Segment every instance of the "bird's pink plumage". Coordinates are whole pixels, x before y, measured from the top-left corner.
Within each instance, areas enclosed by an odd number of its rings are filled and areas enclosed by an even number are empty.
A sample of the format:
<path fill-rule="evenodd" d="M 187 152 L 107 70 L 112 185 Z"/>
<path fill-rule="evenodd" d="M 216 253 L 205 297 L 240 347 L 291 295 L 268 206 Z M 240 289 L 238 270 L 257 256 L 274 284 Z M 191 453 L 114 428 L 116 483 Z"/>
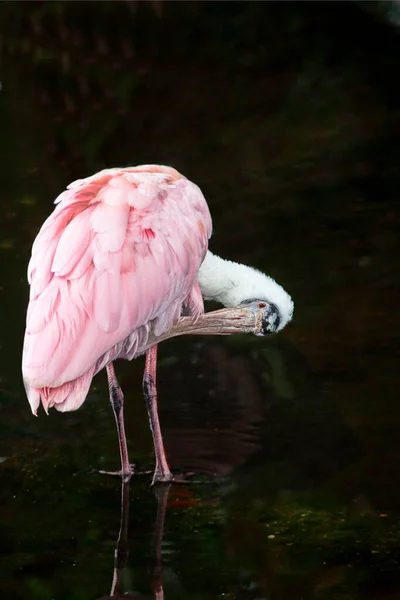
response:
<path fill-rule="evenodd" d="M 88 178 L 74 182 L 56 200 L 57 206 L 42 227 L 34 243 L 28 273 L 31 286 L 23 354 L 23 375 L 28 397 L 35 414 L 41 401 L 46 410 L 53 405 L 61 411 L 78 409 L 85 399 L 93 376 L 109 362 L 118 358 L 134 358 L 145 344 L 150 328 L 161 334 L 180 316 L 183 305 L 187 305 L 192 315 L 203 312 L 203 301 L 196 281 L 197 273 L 206 253 L 211 230 L 211 219 L 206 201 L 198 187 L 170 167 L 146 165 L 134 168 L 108 169 Z"/>

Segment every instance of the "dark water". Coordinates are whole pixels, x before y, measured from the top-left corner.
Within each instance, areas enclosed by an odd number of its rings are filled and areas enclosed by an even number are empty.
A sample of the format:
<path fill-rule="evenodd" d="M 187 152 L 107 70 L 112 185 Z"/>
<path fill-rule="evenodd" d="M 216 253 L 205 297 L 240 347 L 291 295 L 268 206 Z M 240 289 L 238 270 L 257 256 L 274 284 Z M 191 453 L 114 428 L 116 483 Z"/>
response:
<path fill-rule="evenodd" d="M 0 583 L 1 599 L 82 600 L 108 597 L 114 580 L 114 596 L 131 598 L 277 600 L 400 598 L 400 567 L 399 255 L 399 33 L 375 12 L 352 3 L 13 2 L 0 4 L 2 55 L 0 104 L 1 152 L 0 319 Z M 185 339 L 166 342 L 160 350 L 159 381 L 162 426 L 171 467 L 179 472 L 195 471 L 194 483 L 152 491 L 149 478 L 135 479 L 125 491 L 122 512 L 120 481 L 93 473 L 94 469 L 118 467 L 118 449 L 104 373 L 97 376 L 85 406 L 76 413 L 31 416 L 19 375 L 27 293 L 26 268 L 33 239 L 52 206 L 52 199 L 72 180 L 108 166 L 147 162 L 169 163 L 202 186 L 215 221 L 211 248 L 217 253 L 257 266 L 278 279 L 295 299 L 295 321 L 275 338 Z M 116 365 L 126 400 L 126 422 L 131 455 L 144 470 L 155 465 L 141 389 L 143 360 Z M 115 574 L 114 554 L 119 536 Z"/>

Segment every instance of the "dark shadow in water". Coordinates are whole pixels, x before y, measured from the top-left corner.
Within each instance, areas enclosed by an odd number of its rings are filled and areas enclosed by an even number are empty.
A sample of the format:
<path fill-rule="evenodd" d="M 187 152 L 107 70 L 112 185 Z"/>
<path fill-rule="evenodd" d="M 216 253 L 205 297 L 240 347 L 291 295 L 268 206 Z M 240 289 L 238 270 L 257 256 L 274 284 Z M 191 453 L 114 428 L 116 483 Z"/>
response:
<path fill-rule="evenodd" d="M 259 344 L 259 340 L 241 340 L 236 343 L 220 343 L 213 338 L 205 341 L 181 340 L 178 355 L 171 343 L 170 358 L 175 363 L 167 368 L 160 365 L 159 381 L 161 414 L 165 443 L 172 467 L 181 471 L 189 470 L 215 477 L 232 476 L 240 470 L 261 470 L 271 481 L 274 488 L 308 489 L 320 484 L 361 458 L 363 454 L 362 445 L 346 423 L 331 396 L 323 390 L 301 354 L 293 345 L 277 338 Z"/>

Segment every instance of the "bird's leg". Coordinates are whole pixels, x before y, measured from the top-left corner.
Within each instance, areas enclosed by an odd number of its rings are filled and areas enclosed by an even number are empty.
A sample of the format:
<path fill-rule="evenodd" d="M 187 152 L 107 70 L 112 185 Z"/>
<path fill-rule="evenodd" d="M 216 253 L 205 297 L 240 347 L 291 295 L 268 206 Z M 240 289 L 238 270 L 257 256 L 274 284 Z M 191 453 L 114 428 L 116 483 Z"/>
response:
<path fill-rule="evenodd" d="M 124 404 L 124 398 L 123 393 L 118 383 L 112 362 L 106 366 L 110 396 L 110 400 L 113 410 L 117 427 L 120 451 L 121 459 L 121 472 L 111 473 L 112 474 L 122 475 L 124 481 L 128 481 L 134 472 L 133 468 L 129 461 L 127 445 L 125 432 L 123 408 Z"/>
<path fill-rule="evenodd" d="M 154 445 L 156 460 L 156 466 L 153 478 L 152 485 L 156 483 L 166 483 L 173 480 L 173 476 L 168 465 L 164 448 L 158 414 L 158 408 L 156 382 L 157 344 L 146 351 L 145 367 L 143 381 L 143 391 L 147 407 Z"/>

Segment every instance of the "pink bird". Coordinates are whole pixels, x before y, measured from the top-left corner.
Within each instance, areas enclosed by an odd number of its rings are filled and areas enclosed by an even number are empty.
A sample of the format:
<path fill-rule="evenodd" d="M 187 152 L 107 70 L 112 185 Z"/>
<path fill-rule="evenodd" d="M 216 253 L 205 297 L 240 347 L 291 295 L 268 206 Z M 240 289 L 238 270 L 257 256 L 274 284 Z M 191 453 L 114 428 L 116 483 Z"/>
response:
<path fill-rule="evenodd" d="M 293 316 L 293 303 L 289 295 L 273 279 L 250 267 L 223 260 L 208 251 L 208 241 L 211 234 L 211 218 L 206 201 L 199 187 L 169 166 L 145 165 L 134 167 L 106 169 L 90 177 L 73 182 L 55 201 L 57 205 L 42 227 L 33 245 L 28 271 L 30 292 L 23 352 L 22 369 L 28 399 L 35 416 L 41 402 L 46 412 L 52 407 L 62 412 L 77 410 L 85 401 L 94 375 L 106 367 L 110 396 L 118 431 L 122 468 L 119 473 L 127 480 L 134 473 L 128 457 L 123 415 L 123 394 L 115 376 L 113 363 L 118 357 L 130 360 L 146 352 L 143 387 L 155 449 L 156 462 L 153 483 L 173 480 L 165 454 L 158 415 L 156 383 L 157 340 L 172 336 L 173 327 L 186 315 L 197 318 L 204 314 L 203 298 L 217 300 L 225 306 L 244 306 L 262 308 L 263 314 L 261 334 L 280 331 Z M 197 333 L 211 333 L 210 329 L 199 324 Z M 219 331 L 214 327 L 212 333 L 223 333 L 222 323 Z"/>

